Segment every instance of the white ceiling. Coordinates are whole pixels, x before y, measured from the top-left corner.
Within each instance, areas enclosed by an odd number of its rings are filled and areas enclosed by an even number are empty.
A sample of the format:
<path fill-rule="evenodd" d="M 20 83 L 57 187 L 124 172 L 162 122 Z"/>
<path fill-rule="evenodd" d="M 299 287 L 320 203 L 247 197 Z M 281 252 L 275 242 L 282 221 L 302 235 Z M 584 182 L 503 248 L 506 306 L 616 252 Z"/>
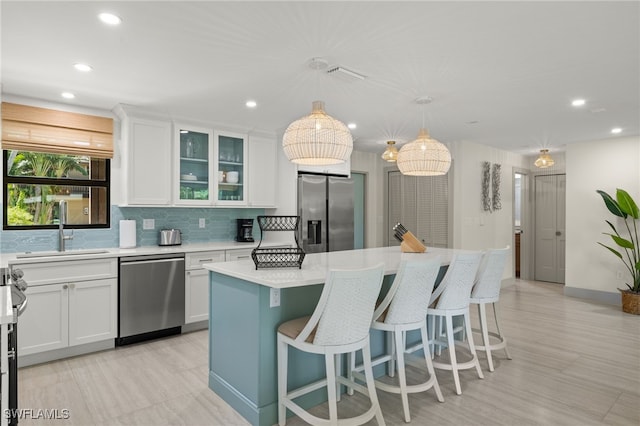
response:
<path fill-rule="evenodd" d="M 382 151 L 386 140 L 395 139 L 399 144 L 414 139 L 423 121 L 433 137 L 445 143 L 470 141 L 521 153 L 533 153 L 543 147 L 561 151 L 567 143 L 613 137 L 609 131 L 615 126 L 624 129 L 619 136 L 638 136 L 640 127 L 640 3 L 636 1 L 506 2 L 335 2 L 305 1 L 289 2 L 139 1 L 115 2 L 1 1 L 1 72 L 3 93 L 110 110 L 119 102 L 168 113 L 174 117 L 221 123 L 281 134 L 290 122 L 310 112 L 312 100 L 325 100 L 327 113 L 346 123 L 355 122 L 358 127 L 353 132 L 355 150 Z M 364 82 L 312 70 L 308 64 L 315 56 L 366 75 Z M 107 27 L 95 17 L 101 11 L 111 11 L 124 19 L 120 27 Z M 78 62 L 91 64 L 93 71 L 84 75 L 71 66 Z M 434 101 L 426 106 L 416 105 L 415 98 L 429 95 Z M 570 101 L 579 97 L 588 101 L 583 108 L 571 107 Z M 76 93 L 74 101 L 61 100 L 61 91 Z M 244 104 L 249 98 L 257 101 L 258 107 L 250 111 Z"/>

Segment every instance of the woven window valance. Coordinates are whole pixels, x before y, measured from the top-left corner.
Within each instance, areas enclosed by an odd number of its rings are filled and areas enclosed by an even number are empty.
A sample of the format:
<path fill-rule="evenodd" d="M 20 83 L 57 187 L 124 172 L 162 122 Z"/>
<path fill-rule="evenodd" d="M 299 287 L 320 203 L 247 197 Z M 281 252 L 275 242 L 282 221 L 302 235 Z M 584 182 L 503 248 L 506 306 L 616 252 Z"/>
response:
<path fill-rule="evenodd" d="M 7 149 L 64 154 L 83 155 L 99 158 L 113 158 L 113 120 L 109 118 L 68 112 L 2 102 L 2 149 Z"/>

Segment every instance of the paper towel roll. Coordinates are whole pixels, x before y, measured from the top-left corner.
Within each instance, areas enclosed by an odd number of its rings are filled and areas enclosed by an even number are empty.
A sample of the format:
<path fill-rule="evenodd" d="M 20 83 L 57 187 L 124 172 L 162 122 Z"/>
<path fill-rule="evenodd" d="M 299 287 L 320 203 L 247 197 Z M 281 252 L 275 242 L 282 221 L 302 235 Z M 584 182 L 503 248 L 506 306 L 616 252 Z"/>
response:
<path fill-rule="evenodd" d="M 120 220 L 120 248 L 136 248 L 136 220 Z"/>

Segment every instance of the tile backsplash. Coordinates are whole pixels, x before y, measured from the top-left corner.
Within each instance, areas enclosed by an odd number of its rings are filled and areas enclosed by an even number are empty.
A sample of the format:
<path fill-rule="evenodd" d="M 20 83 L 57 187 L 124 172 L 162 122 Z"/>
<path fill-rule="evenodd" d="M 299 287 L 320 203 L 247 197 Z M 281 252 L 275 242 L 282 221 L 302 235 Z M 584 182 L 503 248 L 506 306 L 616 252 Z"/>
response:
<path fill-rule="evenodd" d="M 160 229 L 175 228 L 182 230 L 182 244 L 201 242 L 232 241 L 236 236 L 236 218 L 253 218 L 265 214 L 263 209 L 235 208 L 154 208 L 120 207 L 113 205 L 111 209 L 111 227 L 107 229 L 90 229 L 74 230 L 73 239 L 66 242 L 67 249 L 115 248 L 119 246 L 119 221 L 124 219 L 136 221 L 136 246 L 152 246 L 158 244 L 158 233 Z M 6 231 L 0 232 L 0 253 L 58 250 L 58 230 L 20 230 Z M 155 229 L 143 230 L 143 219 L 154 219 Z M 254 238 L 258 241 L 260 231 L 254 221 Z M 199 228 L 200 218 L 205 220 L 205 228 Z"/>

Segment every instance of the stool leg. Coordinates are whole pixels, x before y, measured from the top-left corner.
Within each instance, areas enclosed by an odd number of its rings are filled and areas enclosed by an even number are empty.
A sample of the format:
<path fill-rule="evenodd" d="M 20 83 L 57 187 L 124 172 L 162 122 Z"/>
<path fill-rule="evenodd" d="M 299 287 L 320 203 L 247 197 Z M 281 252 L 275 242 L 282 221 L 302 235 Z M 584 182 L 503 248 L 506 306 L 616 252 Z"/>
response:
<path fill-rule="evenodd" d="M 329 419 L 332 424 L 337 424 L 337 405 L 335 387 L 336 389 L 336 384 L 334 356 L 333 354 L 325 354 L 326 377 L 327 381 L 328 407 L 329 405 Z"/>
<path fill-rule="evenodd" d="M 355 379 L 353 375 L 353 371 L 355 370 L 356 366 L 356 353 L 354 352 L 349 352 L 347 355 L 347 361 L 348 371 L 347 376 L 349 381 L 351 382 L 355 381 Z M 354 395 L 354 390 L 351 386 L 347 386 L 347 394 L 351 396 Z"/>
<path fill-rule="evenodd" d="M 485 353 L 486 353 L 489 369 L 492 373 L 494 371 L 494 367 L 493 363 L 492 356 L 491 344 L 489 339 L 487 319 L 486 316 L 486 304 L 482 303 L 479 303 L 478 306 L 481 334 Z"/>
<path fill-rule="evenodd" d="M 405 346 L 404 343 L 404 333 L 398 330 L 393 332 L 395 343 L 396 355 L 397 359 L 398 377 L 400 388 L 400 393 L 402 401 L 405 422 L 411 422 L 408 402 L 408 398 L 406 378 L 406 373 L 404 359 Z"/>
<path fill-rule="evenodd" d="M 465 326 L 468 335 L 467 340 L 469 347 L 471 353 L 473 357 L 476 370 L 478 374 L 479 378 L 483 379 L 484 377 L 479 363 L 478 358 L 473 340 L 473 338 L 470 321 L 469 320 L 469 309 L 464 313 L 464 318 Z"/>
<path fill-rule="evenodd" d="M 286 398 L 287 390 L 288 357 L 288 345 L 278 335 L 277 342 L 277 362 L 278 366 L 277 370 L 278 380 L 278 422 L 279 426 L 284 426 L 286 422 L 286 408 L 284 404 L 284 399 Z"/>
<path fill-rule="evenodd" d="M 341 376 L 342 374 L 342 354 L 336 354 L 335 357 L 335 376 Z M 335 390 L 336 394 L 336 400 L 339 402 L 341 399 L 341 394 L 340 390 L 341 386 L 339 382 L 336 379 L 336 386 Z"/>
<path fill-rule="evenodd" d="M 382 413 L 377 396 L 374 379 L 373 372 L 369 342 L 362 348 L 363 361 L 365 377 L 367 383 L 367 387 L 369 395 L 372 405 L 375 409 L 376 414 L 375 415 L 377 422 L 379 426 L 385 426 L 385 422 Z"/>
<path fill-rule="evenodd" d="M 448 315 L 442 317 L 445 323 L 448 346 L 450 357 L 450 361 L 454 378 L 456 393 L 461 396 L 461 389 L 458 371 L 456 355 L 455 350 L 455 346 L 452 321 L 452 317 Z"/>
<path fill-rule="evenodd" d="M 431 316 L 427 315 L 427 321 L 429 329 L 428 335 L 431 336 L 430 351 L 432 359 L 433 358 L 435 354 L 435 349 L 436 345 L 435 343 L 436 339 L 435 330 L 436 329 L 435 324 L 436 320 L 436 316 L 431 315 Z M 431 321 L 428 320 L 431 319 Z"/>
<path fill-rule="evenodd" d="M 496 302 L 493 303 L 494 316 L 496 324 L 497 330 L 499 336 L 502 341 L 506 341 L 506 339 L 502 333 L 501 328 L 501 323 L 499 315 L 499 311 L 498 306 Z M 512 358 L 507 348 L 506 342 L 505 345 L 504 350 L 507 357 L 507 359 L 512 359 Z"/>
<path fill-rule="evenodd" d="M 429 352 L 428 337 L 426 323 L 420 328 L 423 345 L 423 351 L 427 367 L 428 373 L 431 375 L 429 376 L 434 378 L 434 385 L 433 385 L 437 398 L 439 402 L 444 402 L 440 387 L 437 379 L 431 358 L 431 354 Z"/>
<path fill-rule="evenodd" d="M 385 332 L 386 345 L 390 354 L 390 359 L 388 363 L 388 371 L 387 375 L 390 377 L 394 377 L 396 368 L 395 363 L 396 352 L 395 351 L 395 344 L 394 337 L 395 333 Z"/>

